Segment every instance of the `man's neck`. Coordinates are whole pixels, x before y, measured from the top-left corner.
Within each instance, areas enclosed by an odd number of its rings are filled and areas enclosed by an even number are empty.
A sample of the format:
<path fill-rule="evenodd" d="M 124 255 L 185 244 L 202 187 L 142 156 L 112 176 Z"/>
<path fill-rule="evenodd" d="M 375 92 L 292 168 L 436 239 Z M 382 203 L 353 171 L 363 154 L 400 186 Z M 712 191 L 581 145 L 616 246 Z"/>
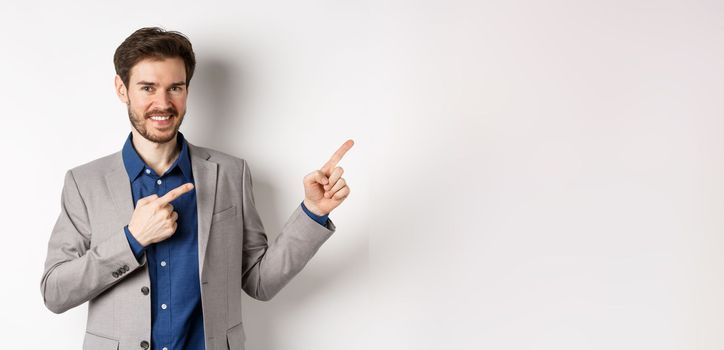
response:
<path fill-rule="evenodd" d="M 165 143 L 157 143 L 150 141 L 145 138 L 134 129 L 132 129 L 132 143 L 137 153 L 145 163 L 159 175 L 164 174 L 167 169 L 171 166 L 178 157 L 180 153 L 180 147 L 177 147 L 177 141 L 178 133 L 169 141 Z"/>

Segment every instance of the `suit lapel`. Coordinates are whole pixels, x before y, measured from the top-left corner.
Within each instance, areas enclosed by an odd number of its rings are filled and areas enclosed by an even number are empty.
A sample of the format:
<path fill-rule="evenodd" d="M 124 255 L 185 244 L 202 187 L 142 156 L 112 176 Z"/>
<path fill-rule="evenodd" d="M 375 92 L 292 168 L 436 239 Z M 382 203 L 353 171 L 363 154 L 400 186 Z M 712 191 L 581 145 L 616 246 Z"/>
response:
<path fill-rule="evenodd" d="M 197 205 L 198 229 L 199 270 L 201 281 L 203 281 L 203 271 L 212 217 L 216 194 L 217 180 L 217 170 L 218 164 L 207 160 L 211 157 L 206 151 L 188 142 L 187 140 L 191 158 L 193 176 L 195 185 Z"/>
<path fill-rule="evenodd" d="M 126 224 L 130 221 L 134 208 L 134 206 L 129 178 L 124 166 L 121 152 L 118 152 L 116 158 L 116 164 L 110 172 L 106 174 L 105 178 L 107 187 L 111 195 L 121 222 Z"/>

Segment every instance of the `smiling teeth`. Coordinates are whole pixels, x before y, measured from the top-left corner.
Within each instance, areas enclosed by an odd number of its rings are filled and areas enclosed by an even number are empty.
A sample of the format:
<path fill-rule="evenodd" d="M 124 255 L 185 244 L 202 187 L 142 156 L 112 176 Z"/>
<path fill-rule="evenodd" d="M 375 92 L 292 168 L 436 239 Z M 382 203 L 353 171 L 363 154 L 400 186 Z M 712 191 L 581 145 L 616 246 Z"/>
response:
<path fill-rule="evenodd" d="M 170 116 L 154 116 L 150 117 L 151 119 L 160 121 L 161 120 L 166 120 L 170 118 Z"/>

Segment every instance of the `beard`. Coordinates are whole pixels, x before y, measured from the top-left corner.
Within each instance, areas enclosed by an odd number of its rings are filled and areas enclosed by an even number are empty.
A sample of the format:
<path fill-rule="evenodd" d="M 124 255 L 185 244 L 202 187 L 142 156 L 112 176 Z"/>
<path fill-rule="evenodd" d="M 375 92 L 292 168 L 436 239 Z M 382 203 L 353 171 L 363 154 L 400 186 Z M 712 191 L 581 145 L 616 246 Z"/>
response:
<path fill-rule="evenodd" d="M 127 105 L 129 119 L 132 125 L 138 132 L 141 135 L 148 140 L 155 143 L 166 143 L 172 140 L 176 135 L 183 121 L 183 115 L 179 116 L 175 108 L 171 107 L 163 111 L 159 110 L 153 110 L 140 117 L 135 114 L 132 109 L 130 102 Z M 179 118 L 179 122 L 174 125 L 173 132 L 166 134 L 153 134 L 145 127 L 149 116 L 155 114 L 170 114 L 172 119 Z"/>

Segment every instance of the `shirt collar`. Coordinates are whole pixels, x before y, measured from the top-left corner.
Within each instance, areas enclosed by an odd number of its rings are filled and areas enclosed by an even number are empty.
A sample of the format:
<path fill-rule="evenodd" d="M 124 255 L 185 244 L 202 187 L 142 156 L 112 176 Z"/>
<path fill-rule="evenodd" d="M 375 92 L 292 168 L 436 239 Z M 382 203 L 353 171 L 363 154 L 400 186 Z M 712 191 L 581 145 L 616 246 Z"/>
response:
<path fill-rule="evenodd" d="M 133 134 L 130 131 L 122 150 L 122 156 L 125 168 L 128 174 L 130 181 L 134 181 L 137 177 L 147 166 L 138 154 L 133 146 L 132 141 Z M 166 173 L 178 166 L 187 181 L 192 181 L 193 178 L 189 153 L 188 143 L 181 132 L 177 132 L 177 144 L 181 144 L 181 151 L 179 156 Z"/>

